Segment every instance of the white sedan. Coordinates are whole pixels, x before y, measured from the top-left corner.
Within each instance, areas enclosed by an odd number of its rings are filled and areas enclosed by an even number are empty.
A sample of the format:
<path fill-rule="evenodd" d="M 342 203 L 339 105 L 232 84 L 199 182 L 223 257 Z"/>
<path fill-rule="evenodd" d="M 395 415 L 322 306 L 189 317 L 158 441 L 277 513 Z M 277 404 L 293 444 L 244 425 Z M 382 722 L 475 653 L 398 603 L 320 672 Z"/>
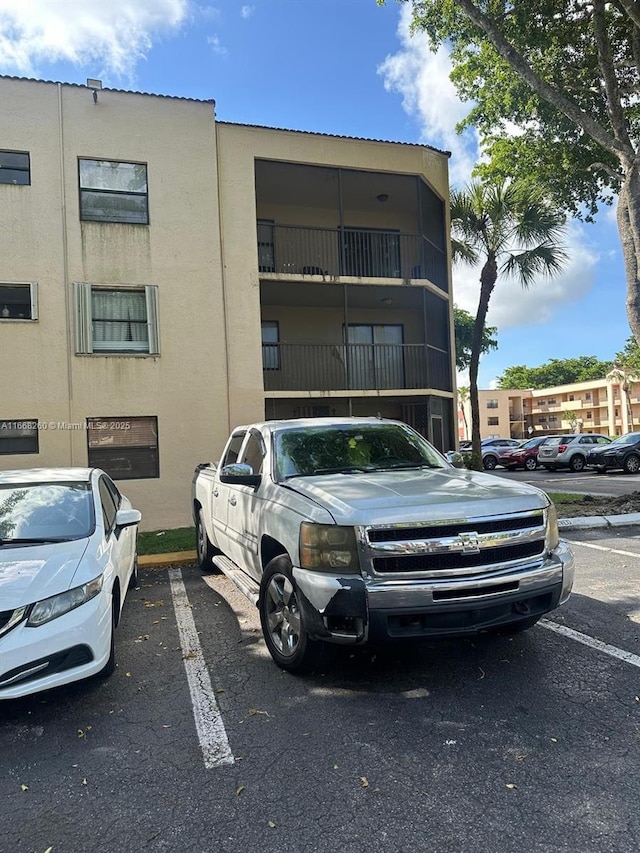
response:
<path fill-rule="evenodd" d="M 128 588 L 137 584 L 136 530 L 142 516 L 120 492 L 108 475 L 99 469 L 71 468 L 45 468 L 0 472 L 0 700 L 16 698 L 99 674 L 109 676 L 115 669 L 114 631 L 118 624 Z"/>

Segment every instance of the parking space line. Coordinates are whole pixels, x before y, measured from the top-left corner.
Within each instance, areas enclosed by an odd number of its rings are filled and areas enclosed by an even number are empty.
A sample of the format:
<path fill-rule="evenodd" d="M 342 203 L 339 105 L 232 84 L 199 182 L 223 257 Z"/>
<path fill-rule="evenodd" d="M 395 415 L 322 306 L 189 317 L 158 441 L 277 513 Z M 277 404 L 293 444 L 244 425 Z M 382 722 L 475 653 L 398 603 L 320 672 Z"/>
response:
<path fill-rule="evenodd" d="M 219 708 L 217 704 L 204 658 L 180 568 L 171 568 L 168 572 L 171 591 L 185 668 L 192 702 L 195 724 L 206 768 L 210 769 L 216 766 L 234 764 L 235 760 L 230 748 Z"/>
<path fill-rule="evenodd" d="M 543 619 L 538 624 L 543 627 L 560 634 L 629 664 L 640 668 L 640 656 L 618 648 L 562 625 L 556 623 L 549 620 Z"/>
<path fill-rule="evenodd" d="M 577 546 L 584 547 L 616 554 L 623 556 L 640 557 L 640 553 L 627 551 L 598 545 L 591 543 L 580 542 L 568 540 L 564 540 L 573 547 Z"/>

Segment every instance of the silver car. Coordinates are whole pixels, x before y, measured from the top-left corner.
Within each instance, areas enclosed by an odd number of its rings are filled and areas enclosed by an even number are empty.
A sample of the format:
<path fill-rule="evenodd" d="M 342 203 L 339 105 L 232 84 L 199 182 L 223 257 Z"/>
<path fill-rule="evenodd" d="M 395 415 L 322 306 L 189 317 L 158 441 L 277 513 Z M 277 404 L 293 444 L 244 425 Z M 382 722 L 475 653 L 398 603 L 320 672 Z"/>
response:
<path fill-rule="evenodd" d="M 612 441 L 609 437 L 599 434 L 581 434 L 567 434 L 553 437 L 540 446 L 538 453 L 538 464 L 549 470 L 555 470 L 559 468 L 567 468 L 573 472 L 580 472 L 585 469 L 587 457 L 590 451 L 601 445 L 606 445 Z"/>

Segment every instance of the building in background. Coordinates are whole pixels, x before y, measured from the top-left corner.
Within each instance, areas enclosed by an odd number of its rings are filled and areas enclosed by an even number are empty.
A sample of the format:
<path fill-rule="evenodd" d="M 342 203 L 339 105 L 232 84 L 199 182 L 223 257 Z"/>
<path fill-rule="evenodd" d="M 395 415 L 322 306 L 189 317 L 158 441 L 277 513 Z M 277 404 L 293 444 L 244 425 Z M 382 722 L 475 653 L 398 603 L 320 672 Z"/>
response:
<path fill-rule="evenodd" d="M 355 414 L 402 418 L 444 450 L 454 446 L 454 350 L 448 238 L 448 154 L 424 146 L 355 139 L 216 122 L 213 102 L 102 89 L 98 80 L 84 86 L 0 77 L 0 355 L 3 364 L 0 417 L 0 466 L 7 468 L 96 464 L 126 483 L 126 492 L 143 511 L 146 529 L 190 524 L 190 483 L 195 464 L 218 457 L 231 427 L 266 418 Z"/>
<path fill-rule="evenodd" d="M 613 369 L 604 379 L 534 390 L 483 390 L 479 391 L 481 438 L 502 437 L 525 438 L 535 435 L 580 432 L 618 436 L 640 428 L 640 379 Z M 458 413 L 459 439 L 464 440 L 464 417 L 460 407 Z M 465 403 L 465 412 L 470 439 L 471 422 L 470 405 Z"/>

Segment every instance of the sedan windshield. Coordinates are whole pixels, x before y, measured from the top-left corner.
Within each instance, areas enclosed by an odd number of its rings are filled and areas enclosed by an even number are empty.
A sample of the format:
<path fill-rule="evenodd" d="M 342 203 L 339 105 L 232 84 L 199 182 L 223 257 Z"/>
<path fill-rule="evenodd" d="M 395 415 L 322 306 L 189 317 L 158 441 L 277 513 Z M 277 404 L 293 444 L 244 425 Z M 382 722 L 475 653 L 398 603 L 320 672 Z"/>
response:
<path fill-rule="evenodd" d="M 618 437 L 611 442 L 607 447 L 620 446 L 624 446 L 634 444 L 640 441 L 640 432 L 634 432 Z"/>
<path fill-rule="evenodd" d="M 280 431 L 275 438 L 275 472 L 277 481 L 290 477 L 337 473 L 354 473 L 426 467 L 433 468 L 448 468 L 448 464 L 426 440 L 409 428 L 398 424 L 382 424 L 313 426 Z"/>
<path fill-rule="evenodd" d="M 94 527 L 92 494 L 89 483 L 39 483 L 13 484 L 0 486 L 0 545 L 15 544 L 36 544 L 40 542 L 61 541 L 89 536 Z"/>

